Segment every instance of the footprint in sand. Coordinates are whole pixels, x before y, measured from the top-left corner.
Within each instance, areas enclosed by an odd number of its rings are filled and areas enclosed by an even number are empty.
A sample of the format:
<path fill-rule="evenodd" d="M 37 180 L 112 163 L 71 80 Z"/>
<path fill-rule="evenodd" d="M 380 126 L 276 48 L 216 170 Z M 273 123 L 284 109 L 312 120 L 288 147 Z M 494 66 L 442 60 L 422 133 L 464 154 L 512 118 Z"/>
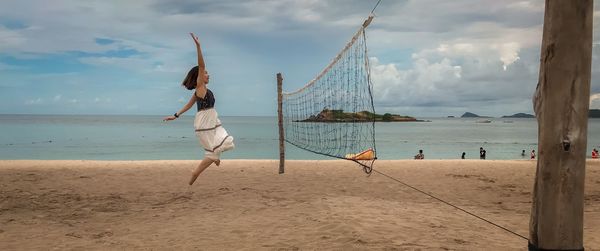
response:
<path fill-rule="evenodd" d="M 460 239 L 454 239 L 454 242 L 458 244 L 466 244 L 467 242 L 467 241 Z"/>
<path fill-rule="evenodd" d="M 600 195 L 596 195 L 592 194 L 593 195 L 588 195 L 584 196 L 584 200 L 587 202 L 589 201 L 593 202 L 597 202 L 600 201 Z"/>
<path fill-rule="evenodd" d="M 447 228 L 443 225 L 431 223 L 428 225 L 430 228 Z"/>
<path fill-rule="evenodd" d="M 356 239 L 355 241 L 354 239 L 354 243 L 359 244 L 365 244 L 369 243 L 365 241 L 360 239 Z"/>
<path fill-rule="evenodd" d="M 67 236 L 77 238 L 82 238 L 82 236 L 76 233 L 68 233 L 64 235 Z"/>
<path fill-rule="evenodd" d="M 33 173 L 29 173 L 25 175 L 27 176 L 23 178 L 22 177 L 22 181 L 25 181 L 34 182 L 42 180 L 42 178 L 38 175 Z"/>
<path fill-rule="evenodd" d="M 113 235 L 113 232 L 111 231 L 105 231 L 103 232 L 102 232 L 98 234 L 91 236 L 96 239 L 107 237 L 109 237 Z"/>
<path fill-rule="evenodd" d="M 483 181 L 489 183 L 495 183 L 495 179 L 491 178 L 482 177 L 478 178 L 478 180 Z"/>
<path fill-rule="evenodd" d="M 187 193 L 182 195 L 173 194 L 175 197 L 168 199 L 164 201 L 153 204 L 155 206 L 160 206 L 170 204 L 176 204 L 185 203 L 191 200 L 191 193 Z"/>

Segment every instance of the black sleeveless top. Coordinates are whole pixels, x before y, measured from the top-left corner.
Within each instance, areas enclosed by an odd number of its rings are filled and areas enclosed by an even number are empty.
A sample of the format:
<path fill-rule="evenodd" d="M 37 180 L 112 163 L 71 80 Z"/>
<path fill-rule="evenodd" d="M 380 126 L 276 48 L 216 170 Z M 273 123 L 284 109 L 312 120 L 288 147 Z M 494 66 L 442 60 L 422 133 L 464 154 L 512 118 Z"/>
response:
<path fill-rule="evenodd" d="M 207 91 L 204 97 L 205 98 L 203 98 L 196 96 L 197 102 L 196 100 L 197 105 L 197 109 L 198 111 L 207 109 L 212 108 L 213 108 L 215 103 L 215 99 L 213 94 L 208 88 Z M 194 95 L 196 95 L 195 93 L 194 91 Z"/>

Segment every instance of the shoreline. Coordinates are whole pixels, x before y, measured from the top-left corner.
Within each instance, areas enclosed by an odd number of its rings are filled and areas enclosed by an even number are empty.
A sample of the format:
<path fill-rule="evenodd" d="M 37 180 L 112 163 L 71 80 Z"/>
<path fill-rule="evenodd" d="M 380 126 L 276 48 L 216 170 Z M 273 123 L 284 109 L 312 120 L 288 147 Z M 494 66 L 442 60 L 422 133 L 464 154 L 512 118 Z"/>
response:
<path fill-rule="evenodd" d="M 264 249 L 434 249 L 480 250 L 484 249 L 523 250 L 527 244 L 524 240 L 417 192 L 375 172 L 368 176 L 354 163 L 341 160 L 286 160 L 286 174 L 278 174 L 278 160 L 236 160 L 224 159 L 220 167 L 209 167 L 190 188 L 187 184 L 190 173 L 200 160 L 95 161 L 88 160 L 0 160 L 0 250 L 25 249 L 88 249 L 95 250 L 118 249 L 243 249 L 247 250 Z M 524 236 L 528 236 L 531 193 L 536 162 L 529 160 L 427 160 L 379 160 L 375 162 L 375 169 L 434 195 Z M 593 223 L 600 222 L 600 161 L 587 159 L 586 165 L 584 247 L 591 250 L 600 249 L 600 227 Z"/>
<path fill-rule="evenodd" d="M 133 162 L 155 162 L 170 161 L 177 162 L 200 161 L 203 159 L 162 159 L 158 160 L 154 159 L 134 159 L 130 160 L 126 159 L 0 159 L 0 165 L 3 162 L 23 162 L 36 161 L 59 162 L 63 161 L 66 162 Z M 448 159 L 436 159 L 430 158 L 419 160 L 411 158 L 407 158 L 403 159 L 377 159 L 375 163 L 379 162 L 400 161 L 538 161 L 527 158 L 517 159 L 487 159 L 483 160 L 474 158 L 470 159 L 462 159 L 458 158 Z M 331 161 L 348 161 L 348 160 L 329 157 L 326 159 L 287 159 L 284 161 L 320 161 L 324 162 Z M 227 159 L 223 158 L 222 161 L 279 161 L 279 159 L 246 159 L 242 158 L 238 159 Z M 589 156 L 586 161 L 600 161 L 600 159 L 593 159 Z"/>

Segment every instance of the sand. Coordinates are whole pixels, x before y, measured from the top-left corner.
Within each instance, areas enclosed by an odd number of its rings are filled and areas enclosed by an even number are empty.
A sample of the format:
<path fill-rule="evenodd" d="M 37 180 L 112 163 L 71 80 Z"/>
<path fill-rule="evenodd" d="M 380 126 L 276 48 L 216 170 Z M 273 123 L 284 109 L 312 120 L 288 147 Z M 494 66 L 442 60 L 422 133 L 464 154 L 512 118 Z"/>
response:
<path fill-rule="evenodd" d="M 278 175 L 278 160 L 223 160 L 221 167 L 208 168 L 191 188 L 187 184 L 191 171 L 200 161 L 24 161 L 0 161 L 0 250 L 190 250 L 323 249 L 478 250 L 525 250 L 528 241 L 428 197 L 377 173 L 367 177 L 357 165 L 345 161 L 286 161 L 286 174 Z M 527 237 L 535 161 L 451 160 L 376 161 L 376 169 Z M 586 178 L 584 241 L 586 250 L 600 250 L 600 161 L 588 160 Z"/>

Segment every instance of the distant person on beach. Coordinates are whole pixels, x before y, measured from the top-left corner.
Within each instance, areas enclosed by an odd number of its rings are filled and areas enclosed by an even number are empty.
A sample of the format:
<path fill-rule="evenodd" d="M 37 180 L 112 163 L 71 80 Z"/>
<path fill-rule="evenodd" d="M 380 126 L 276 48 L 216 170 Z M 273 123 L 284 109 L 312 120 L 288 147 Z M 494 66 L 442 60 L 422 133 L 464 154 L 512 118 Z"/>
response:
<path fill-rule="evenodd" d="M 466 153 L 464 151 L 461 156 L 461 159 L 465 159 L 465 157 Z"/>
<path fill-rule="evenodd" d="M 536 158 L 535 150 L 532 150 L 530 155 L 530 159 L 532 159 L 532 160 Z"/>
<path fill-rule="evenodd" d="M 483 147 L 480 147 L 480 159 L 484 159 L 485 161 L 486 157 L 486 150 L 483 149 Z"/>
<path fill-rule="evenodd" d="M 524 157 L 525 157 L 525 154 L 526 156 L 525 150 L 522 150 L 521 156 Z"/>
<path fill-rule="evenodd" d="M 419 153 L 413 157 L 415 158 L 413 159 L 417 159 L 420 160 L 424 159 L 424 157 L 423 150 L 419 150 Z"/>
<path fill-rule="evenodd" d="M 592 152 L 592 159 L 596 159 L 600 156 L 597 154 L 599 154 L 598 150 L 594 148 Z"/>
<path fill-rule="evenodd" d="M 183 81 L 182 85 L 189 90 L 195 90 L 188 102 L 177 112 L 174 115 L 164 118 L 163 121 L 168 121 L 176 119 L 188 110 L 195 104 L 197 105 L 197 111 L 194 122 L 195 133 L 200 143 L 205 151 L 204 158 L 192 174 L 189 185 L 192 185 L 200 174 L 213 163 L 220 166 L 220 154 L 225 151 L 230 150 L 234 148 L 233 137 L 229 135 L 222 125 L 214 108 L 215 98 L 212 92 L 207 87 L 209 80 L 209 75 L 206 69 L 199 40 L 193 33 L 190 33 L 196 46 L 198 65 L 191 68 Z"/>

